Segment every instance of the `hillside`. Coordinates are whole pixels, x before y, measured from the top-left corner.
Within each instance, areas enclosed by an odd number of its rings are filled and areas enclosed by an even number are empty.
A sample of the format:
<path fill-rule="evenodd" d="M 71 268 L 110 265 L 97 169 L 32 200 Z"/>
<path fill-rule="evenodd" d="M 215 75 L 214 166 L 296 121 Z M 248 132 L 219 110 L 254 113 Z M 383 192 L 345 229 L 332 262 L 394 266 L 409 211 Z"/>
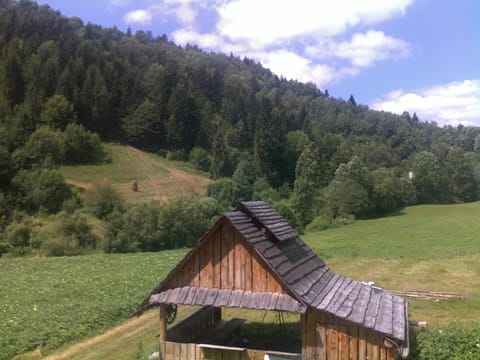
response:
<path fill-rule="evenodd" d="M 96 183 L 107 182 L 114 186 L 128 201 L 135 202 L 150 200 L 158 200 L 164 202 L 176 196 L 196 194 L 204 194 L 207 186 L 211 181 L 203 175 L 195 174 L 195 170 L 186 167 L 184 163 L 169 161 L 157 155 L 147 153 L 133 147 L 110 144 L 103 144 L 109 160 L 103 163 L 92 165 L 63 166 L 59 169 L 65 178 L 66 182 L 87 191 L 93 187 Z M 135 179 L 139 187 L 137 192 L 132 192 L 132 183 Z"/>
<path fill-rule="evenodd" d="M 93 164 L 100 150 L 100 140 L 126 144 L 142 150 L 189 162 L 216 181 L 210 193 L 222 210 L 246 200 L 262 199 L 290 214 L 295 226 L 304 228 L 316 219 L 318 223 L 341 217 L 370 218 L 398 210 L 407 205 L 474 202 L 480 198 L 480 128 L 461 126 L 440 127 L 435 123 L 422 122 L 415 114 L 404 113 L 400 115 L 372 110 L 356 102 L 353 94 L 348 100 L 336 98 L 313 84 L 287 80 L 276 75 L 251 59 L 216 53 L 208 53 L 195 46 L 178 46 L 166 37 L 139 30 L 135 34 L 84 22 L 76 17 L 69 18 L 45 5 L 29 0 L 20 1 L 5 0 L 0 2 L 0 160 L 0 208 L 6 215 L 0 221 L 0 230 L 14 239 L 0 245 L 0 252 L 10 251 L 25 239 L 15 239 L 14 213 L 19 210 L 32 215 L 41 210 L 54 215 L 66 207 L 72 212 L 80 203 L 65 189 L 55 169 L 66 164 Z M 82 166 L 80 174 L 70 167 L 63 167 L 62 172 L 71 183 L 87 189 L 98 181 L 110 183 L 134 203 L 148 199 L 167 200 L 175 194 L 201 193 L 206 183 L 187 174 L 175 166 L 159 177 L 155 173 L 165 172 L 164 165 L 152 165 L 150 156 L 142 156 L 131 147 L 126 151 L 112 152 L 112 165 Z M 132 180 L 140 181 L 140 192 L 133 193 L 129 190 Z M 127 159 L 131 160 L 127 172 L 117 167 Z M 97 217 L 106 218 L 108 214 L 96 213 Z M 49 189 L 54 196 L 43 196 Z"/>

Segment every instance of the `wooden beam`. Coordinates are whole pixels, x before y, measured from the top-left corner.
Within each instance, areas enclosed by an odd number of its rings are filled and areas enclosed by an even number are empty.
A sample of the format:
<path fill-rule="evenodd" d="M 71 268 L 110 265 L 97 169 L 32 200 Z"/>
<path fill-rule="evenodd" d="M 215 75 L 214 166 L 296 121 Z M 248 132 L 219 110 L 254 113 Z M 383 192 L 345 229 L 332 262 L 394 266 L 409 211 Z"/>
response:
<path fill-rule="evenodd" d="M 162 303 L 159 307 L 160 332 L 159 337 L 160 341 L 166 341 L 167 339 L 167 328 L 166 309 L 167 305 Z"/>

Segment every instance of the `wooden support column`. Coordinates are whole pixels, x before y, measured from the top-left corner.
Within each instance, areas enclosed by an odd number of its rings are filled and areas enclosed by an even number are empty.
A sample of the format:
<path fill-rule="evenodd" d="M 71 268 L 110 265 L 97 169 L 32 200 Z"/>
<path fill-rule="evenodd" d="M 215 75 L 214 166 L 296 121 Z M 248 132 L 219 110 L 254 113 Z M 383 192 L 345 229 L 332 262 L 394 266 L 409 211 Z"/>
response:
<path fill-rule="evenodd" d="M 166 311 L 167 305 L 165 304 L 160 304 L 159 310 L 160 328 L 159 340 L 162 341 L 166 341 L 167 339 L 167 326 Z"/>
<path fill-rule="evenodd" d="M 300 314 L 301 337 L 301 348 L 302 358 L 305 359 L 307 358 L 306 352 L 307 354 L 306 347 L 306 313 L 307 315 L 306 311 L 304 314 Z"/>

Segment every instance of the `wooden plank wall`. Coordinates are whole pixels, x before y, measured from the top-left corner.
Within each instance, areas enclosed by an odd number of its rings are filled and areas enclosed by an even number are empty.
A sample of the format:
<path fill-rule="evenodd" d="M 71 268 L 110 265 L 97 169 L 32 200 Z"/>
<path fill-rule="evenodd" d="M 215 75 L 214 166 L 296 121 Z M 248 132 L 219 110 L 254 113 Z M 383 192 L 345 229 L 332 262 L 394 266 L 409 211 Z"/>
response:
<path fill-rule="evenodd" d="M 264 360 L 266 353 L 272 353 L 261 350 L 246 349 L 242 351 L 236 350 L 206 348 L 202 348 L 199 344 L 189 343 L 181 343 L 166 341 L 160 341 L 160 359 L 163 360 Z M 301 354 L 288 356 L 283 355 L 281 359 L 301 360 Z"/>
<path fill-rule="evenodd" d="M 306 314 L 302 317 L 302 325 L 305 338 L 303 347 L 304 357 L 305 360 L 340 360 L 344 359 L 355 360 L 395 360 L 395 348 L 391 347 L 389 348 L 384 346 L 384 337 L 380 334 L 372 330 L 349 323 L 332 315 L 319 311 L 309 309 Z"/>
<path fill-rule="evenodd" d="M 271 292 L 286 293 L 281 284 L 273 273 L 269 270 L 264 261 L 255 253 L 251 247 L 229 223 L 225 221 L 203 241 L 203 243 L 181 268 L 177 269 L 176 275 L 172 277 L 168 285 L 172 287 L 188 286 L 210 288 L 240 290 L 248 290 L 258 292 Z"/>

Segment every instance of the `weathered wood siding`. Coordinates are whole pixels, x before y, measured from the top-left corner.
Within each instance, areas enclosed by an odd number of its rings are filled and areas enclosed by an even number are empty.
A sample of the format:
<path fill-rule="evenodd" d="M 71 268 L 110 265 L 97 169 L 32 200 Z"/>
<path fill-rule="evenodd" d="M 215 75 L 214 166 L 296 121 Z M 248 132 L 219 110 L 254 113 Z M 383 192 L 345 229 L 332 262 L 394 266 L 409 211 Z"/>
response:
<path fill-rule="evenodd" d="M 266 354 L 273 354 L 282 355 L 281 358 L 287 360 L 301 360 L 301 354 L 289 354 L 261 350 L 245 349 L 202 348 L 201 345 L 192 343 L 180 343 L 165 341 L 160 341 L 160 359 L 163 360 L 264 360 Z"/>
<path fill-rule="evenodd" d="M 169 281 L 168 286 L 173 287 L 189 286 L 194 287 L 240 290 L 259 292 L 271 292 L 286 293 L 278 279 L 266 265 L 263 259 L 253 251 L 251 245 L 247 243 L 240 233 L 225 220 L 203 242 L 196 252 L 192 253 L 189 258 Z"/>
<path fill-rule="evenodd" d="M 387 348 L 384 344 L 384 337 L 379 333 L 343 320 L 321 311 L 314 310 L 310 308 L 305 315 L 302 316 L 302 333 L 304 336 L 303 351 L 304 355 L 304 360 L 341 360 L 345 359 L 352 360 L 395 360 L 395 351 L 394 347 Z"/>

